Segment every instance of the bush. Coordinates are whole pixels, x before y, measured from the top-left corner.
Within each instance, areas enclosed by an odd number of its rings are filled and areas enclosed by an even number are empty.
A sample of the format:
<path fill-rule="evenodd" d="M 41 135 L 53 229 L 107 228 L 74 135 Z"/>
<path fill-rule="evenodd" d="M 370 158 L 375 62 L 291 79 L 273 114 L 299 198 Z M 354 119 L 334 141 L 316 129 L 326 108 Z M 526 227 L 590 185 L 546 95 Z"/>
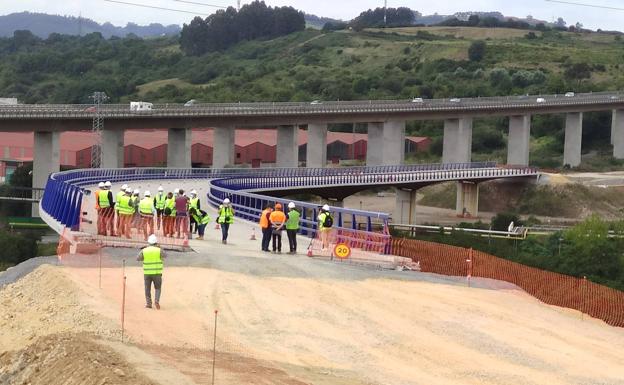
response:
<path fill-rule="evenodd" d="M 485 41 L 479 40 L 478 41 L 474 41 L 470 46 L 468 52 L 469 59 L 474 62 L 481 61 L 483 58 L 485 54 L 486 50 L 486 45 Z"/>
<path fill-rule="evenodd" d="M 0 263 L 15 265 L 20 263 L 26 260 L 37 256 L 37 239 L 34 237 L 29 237 L 0 230 Z"/>
<path fill-rule="evenodd" d="M 520 218 L 517 214 L 508 212 L 499 213 L 492 219 L 491 224 L 492 230 L 503 231 L 507 231 L 511 222 L 513 222 L 515 226 L 520 226 L 521 224 Z"/>

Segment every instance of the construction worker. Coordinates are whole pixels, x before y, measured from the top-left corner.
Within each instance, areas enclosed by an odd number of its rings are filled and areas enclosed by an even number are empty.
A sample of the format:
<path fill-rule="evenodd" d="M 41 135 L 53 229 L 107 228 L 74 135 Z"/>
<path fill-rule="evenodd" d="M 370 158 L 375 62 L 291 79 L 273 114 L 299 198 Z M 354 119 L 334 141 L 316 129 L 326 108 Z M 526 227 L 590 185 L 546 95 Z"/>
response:
<path fill-rule="evenodd" d="M 318 226 L 317 226 L 320 236 L 322 243 L 322 249 L 324 250 L 329 248 L 329 236 L 331 229 L 333 225 L 333 218 L 331 215 L 329 206 L 327 204 L 323 205 L 317 218 L 318 220 Z"/>
<path fill-rule="evenodd" d="M 102 235 L 108 236 L 109 234 L 114 237 L 114 227 L 113 223 L 114 217 L 114 206 L 113 195 L 110 189 L 112 185 L 110 181 L 107 181 L 104 185 L 104 189 L 98 192 L 98 197 L 99 207 L 100 207 L 98 220 L 101 216 Z"/>
<path fill-rule="evenodd" d="M 286 217 L 282 209 L 282 205 L 279 203 L 275 203 L 275 209 L 270 215 L 269 219 L 271 223 L 272 231 L 272 248 L 273 252 L 281 253 L 282 241 L 282 231 L 284 227 L 286 221 Z"/>
<path fill-rule="evenodd" d="M 124 236 L 130 240 L 130 225 L 133 217 L 134 211 L 134 201 L 132 197 L 133 190 L 131 188 L 127 188 L 124 195 L 120 197 L 117 205 L 119 221 L 118 234 L 120 236 Z"/>
<path fill-rule="evenodd" d="M 155 291 L 154 305 L 156 309 L 160 310 L 160 300 L 162 283 L 163 261 L 166 257 L 165 252 L 158 245 L 157 237 L 152 233 L 148 238 L 149 246 L 142 249 L 138 256 L 137 260 L 143 262 L 144 283 L 146 304 L 146 308 L 152 308 L 151 286 L 153 284 Z"/>
<path fill-rule="evenodd" d="M 94 194 L 95 200 L 95 206 L 97 218 L 97 231 L 98 235 L 102 235 L 103 232 L 102 227 L 103 217 L 100 209 L 99 200 L 99 193 L 104 191 L 104 182 L 99 182 L 98 185 L 98 190 L 96 190 Z"/>
<path fill-rule="evenodd" d="M 175 225 L 177 238 L 181 238 L 181 231 L 188 239 L 189 223 L 188 210 L 189 202 L 189 198 L 185 196 L 183 188 L 178 190 L 178 195 L 175 199 L 175 208 L 176 212 L 175 219 Z"/>
<path fill-rule="evenodd" d="M 174 229 L 175 215 L 176 217 L 175 206 L 175 199 L 173 193 L 169 192 L 166 199 L 165 204 L 165 208 L 163 214 L 163 232 L 166 237 L 173 237 Z"/>
<path fill-rule="evenodd" d="M 201 208 L 200 205 L 200 201 L 197 195 L 197 191 L 193 189 L 190 193 L 189 206 L 189 213 L 191 208 L 195 208 L 198 213 Z M 197 232 L 197 228 L 198 224 L 197 224 L 192 216 L 190 216 L 190 232 L 191 234 L 195 232 Z"/>
<path fill-rule="evenodd" d="M 134 209 L 133 218 L 130 225 L 140 231 L 141 223 L 141 219 L 140 214 L 138 209 L 138 205 L 140 201 L 140 191 L 139 189 L 135 189 L 132 195 L 132 199 L 134 203 L 133 207 Z"/>
<path fill-rule="evenodd" d="M 157 230 L 160 230 L 167 197 L 167 194 L 164 193 L 164 188 L 161 186 L 158 187 L 158 192 L 154 198 L 153 203 L 156 210 L 157 224 Z"/>
<path fill-rule="evenodd" d="M 288 205 L 289 210 L 287 214 L 286 225 L 286 230 L 289 242 L 290 249 L 289 254 L 296 254 L 297 248 L 297 241 L 296 237 L 299 229 L 300 215 L 299 211 L 296 210 L 296 206 L 294 202 L 290 202 Z"/>
<path fill-rule="evenodd" d="M 259 223 L 262 232 L 262 236 L 261 247 L 262 251 L 269 252 L 269 245 L 271 241 L 272 229 L 270 218 L 271 213 L 273 210 L 272 204 L 267 204 L 262 212 L 260 216 Z"/>
<path fill-rule="evenodd" d="M 154 215 L 156 212 L 151 194 L 149 190 L 144 192 L 144 197 L 139 203 L 139 212 L 141 219 L 141 228 L 143 231 L 144 237 L 147 242 L 148 239 L 148 234 L 154 234 Z"/>
<path fill-rule="evenodd" d="M 120 191 L 116 194 L 115 201 L 117 203 L 115 207 L 115 211 L 117 215 L 116 224 L 115 224 L 117 231 L 117 235 L 121 237 L 120 224 L 120 219 L 118 205 L 119 202 L 121 197 L 125 195 L 125 191 L 130 187 L 126 184 L 122 184 Z"/>
<path fill-rule="evenodd" d="M 207 225 L 211 219 L 209 215 L 205 211 L 197 209 L 193 207 L 189 209 L 189 214 L 194 220 L 197 225 L 198 240 L 204 240 L 205 229 Z"/>
<path fill-rule="evenodd" d="M 219 223 L 221 227 L 222 233 L 222 243 L 227 245 L 227 240 L 229 232 L 229 227 L 234 221 L 234 211 L 228 198 L 225 198 L 220 206 L 219 205 L 217 223 Z"/>

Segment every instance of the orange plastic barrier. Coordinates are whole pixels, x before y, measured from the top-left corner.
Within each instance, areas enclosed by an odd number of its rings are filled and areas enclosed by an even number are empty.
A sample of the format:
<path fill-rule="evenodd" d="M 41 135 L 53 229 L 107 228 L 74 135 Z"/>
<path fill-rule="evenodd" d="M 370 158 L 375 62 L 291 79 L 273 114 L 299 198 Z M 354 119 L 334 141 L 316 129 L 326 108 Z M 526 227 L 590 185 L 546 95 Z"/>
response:
<path fill-rule="evenodd" d="M 527 266 L 478 251 L 447 245 L 424 241 L 399 238 L 393 238 L 391 242 L 391 252 L 395 255 L 410 258 L 415 262 L 419 262 L 421 271 L 454 276 L 469 276 L 487 278 L 513 283 L 541 301 L 548 304 L 574 309 L 603 320 L 610 325 L 624 327 L 624 292 L 591 282 L 583 278 L 578 278 Z"/>

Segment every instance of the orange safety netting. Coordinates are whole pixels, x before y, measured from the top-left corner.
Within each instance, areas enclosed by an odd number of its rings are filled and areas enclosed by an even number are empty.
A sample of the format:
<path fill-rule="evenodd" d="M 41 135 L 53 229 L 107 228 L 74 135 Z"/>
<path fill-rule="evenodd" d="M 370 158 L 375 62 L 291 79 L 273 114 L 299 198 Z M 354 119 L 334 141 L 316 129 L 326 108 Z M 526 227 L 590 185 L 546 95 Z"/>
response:
<path fill-rule="evenodd" d="M 391 242 L 391 254 L 410 258 L 415 262 L 419 262 L 421 271 L 454 276 L 469 276 L 494 279 L 513 283 L 541 301 L 548 304 L 574 309 L 603 320 L 610 325 L 624 327 L 624 292 L 594 283 L 583 278 L 578 278 L 527 266 L 478 251 L 447 245 L 424 241 L 399 238 L 393 238 Z"/>

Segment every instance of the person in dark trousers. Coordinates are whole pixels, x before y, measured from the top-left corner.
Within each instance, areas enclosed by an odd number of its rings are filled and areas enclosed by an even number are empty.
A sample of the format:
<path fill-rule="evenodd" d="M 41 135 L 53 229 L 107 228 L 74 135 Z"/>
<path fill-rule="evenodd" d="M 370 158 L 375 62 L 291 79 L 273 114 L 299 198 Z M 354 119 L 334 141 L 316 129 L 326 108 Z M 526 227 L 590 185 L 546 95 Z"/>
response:
<path fill-rule="evenodd" d="M 205 229 L 207 225 L 211 219 L 209 215 L 204 211 L 193 207 L 189 209 L 189 213 L 190 217 L 194 219 L 197 226 L 198 235 L 197 240 L 204 240 Z"/>
<path fill-rule="evenodd" d="M 271 241 L 272 229 L 271 223 L 269 218 L 273 208 L 272 204 L 268 204 L 261 213 L 259 223 L 262 232 L 262 236 L 261 247 L 262 251 L 269 252 L 269 245 Z"/>
<path fill-rule="evenodd" d="M 225 198 L 220 206 L 219 205 L 217 223 L 220 224 L 222 232 L 222 243 L 227 245 L 227 237 L 228 239 L 230 225 L 234 223 L 234 216 L 235 214 L 230 201 L 228 198 Z"/>
<path fill-rule="evenodd" d="M 162 284 L 163 261 L 166 256 L 164 252 L 157 244 L 157 237 L 153 234 L 151 234 L 148 239 L 149 246 L 141 250 L 138 256 L 137 260 L 143 262 L 144 282 L 145 290 L 146 308 L 152 308 L 151 286 L 153 284 L 155 291 L 155 299 L 154 304 L 156 309 L 160 310 L 160 300 Z"/>
<path fill-rule="evenodd" d="M 275 203 L 275 210 L 270 214 L 269 219 L 272 229 L 272 246 L 273 252 L 281 253 L 282 241 L 282 231 L 284 227 L 286 221 L 286 217 L 282 209 L 282 205 L 279 203 Z"/>
<path fill-rule="evenodd" d="M 296 210 L 296 206 L 294 202 L 290 202 L 288 205 L 289 210 L 287 214 L 286 225 L 286 229 L 289 242 L 290 254 L 296 254 L 297 248 L 297 241 L 296 237 L 299 229 L 300 215 L 299 211 Z"/>

